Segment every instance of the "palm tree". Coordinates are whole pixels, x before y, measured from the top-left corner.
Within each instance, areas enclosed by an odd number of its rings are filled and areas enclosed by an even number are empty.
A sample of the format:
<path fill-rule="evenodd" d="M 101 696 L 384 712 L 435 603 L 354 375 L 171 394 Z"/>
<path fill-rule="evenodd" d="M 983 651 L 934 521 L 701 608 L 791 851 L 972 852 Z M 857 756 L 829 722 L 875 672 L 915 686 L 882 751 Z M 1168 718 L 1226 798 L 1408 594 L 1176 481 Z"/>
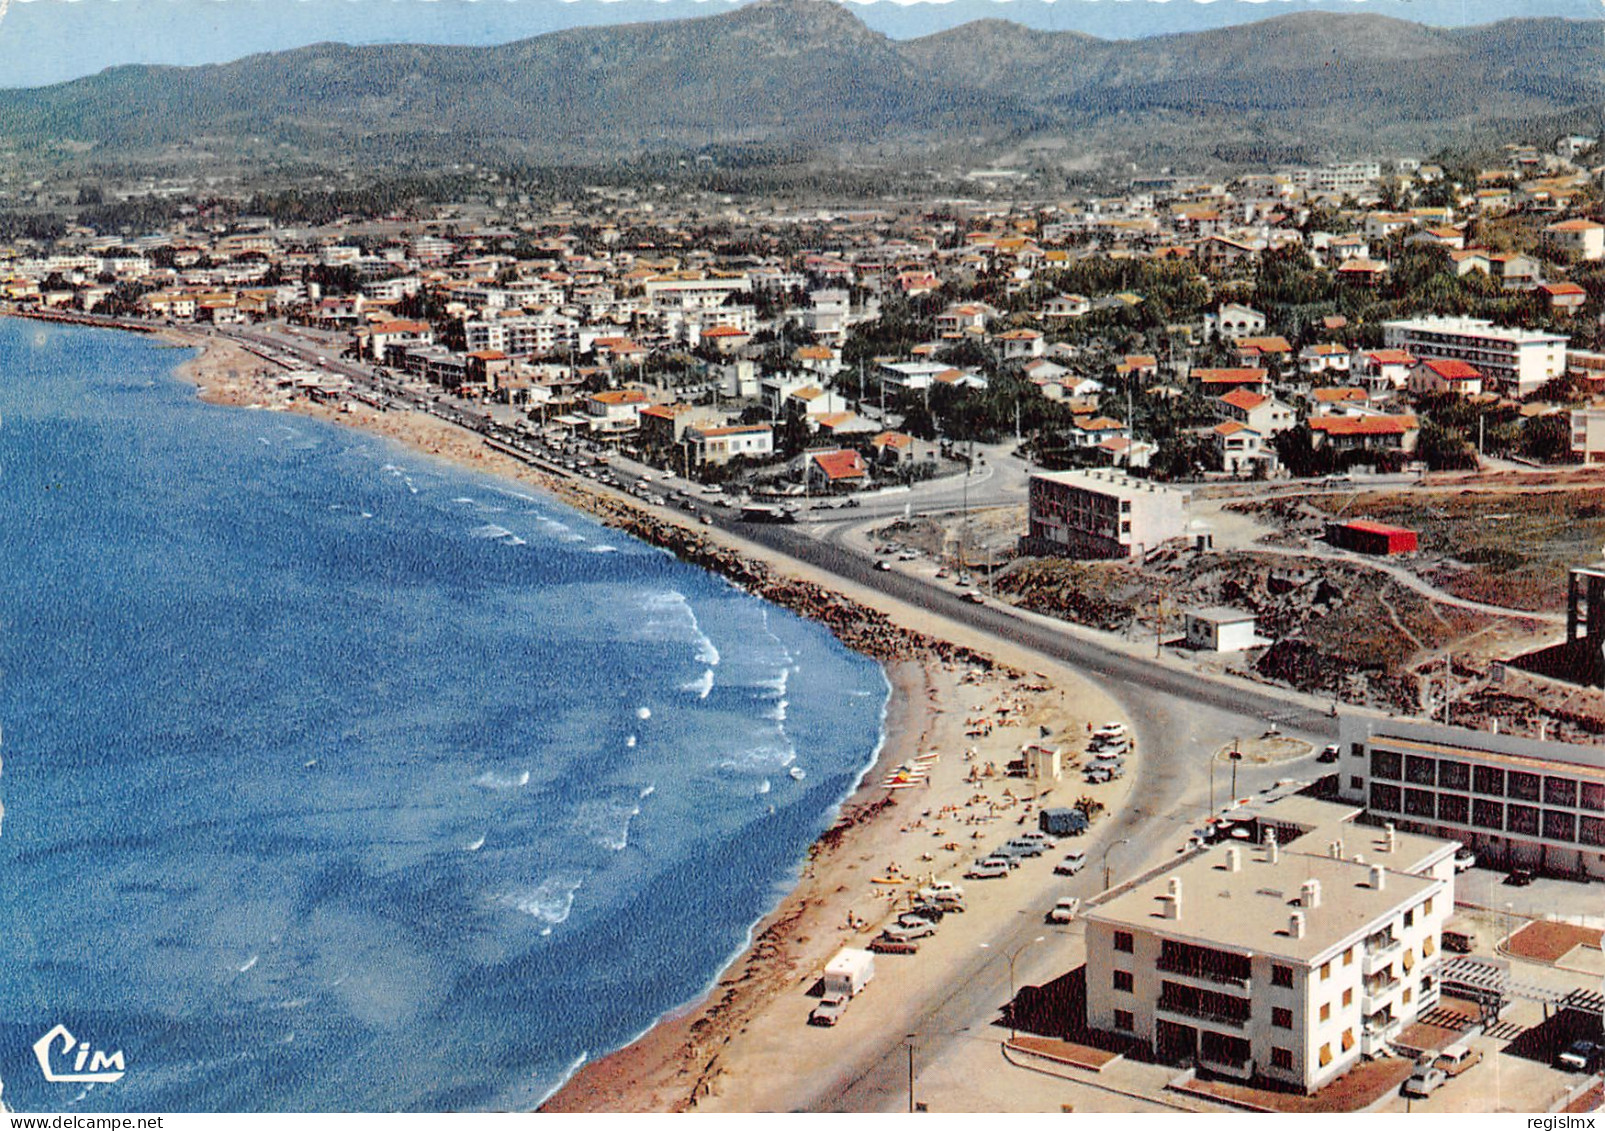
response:
<path fill-rule="evenodd" d="M 1096 816 L 1105 809 L 1105 805 L 1091 796 L 1083 796 L 1076 801 L 1073 807 L 1081 812 L 1086 819 L 1089 825 L 1095 820 Z"/>

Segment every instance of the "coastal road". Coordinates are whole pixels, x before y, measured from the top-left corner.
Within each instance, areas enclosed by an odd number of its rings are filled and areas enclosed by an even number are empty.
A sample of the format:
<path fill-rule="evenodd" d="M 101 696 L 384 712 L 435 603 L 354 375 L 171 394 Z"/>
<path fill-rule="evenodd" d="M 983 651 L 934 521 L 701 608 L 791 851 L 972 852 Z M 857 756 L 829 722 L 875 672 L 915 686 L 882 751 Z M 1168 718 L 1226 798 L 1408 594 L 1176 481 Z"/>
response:
<path fill-rule="evenodd" d="M 1315 746 L 1336 738 L 1337 720 L 1307 701 L 1241 682 L 1213 679 L 1157 662 L 1134 647 L 1111 646 L 993 604 L 972 604 L 955 592 L 899 572 L 876 571 L 873 560 L 792 526 L 750 523 L 714 518 L 717 525 L 812 566 L 1078 669 L 1114 699 L 1126 714 L 1138 743 L 1131 800 L 1079 845 L 1095 863 L 1058 890 L 1087 899 L 1101 890 L 1106 859 L 1115 883 L 1167 859 L 1209 812 L 1211 802 L 1228 803 L 1230 775 L 1221 763 L 1218 784 L 1210 781 L 1211 760 L 1233 737 L 1254 738 L 1274 726 Z M 921 1001 L 897 1028 L 916 1035 L 917 1058 L 928 1061 L 943 1057 L 961 1042 L 1001 1040 L 1006 1032 L 994 1025 L 1009 994 L 1001 952 L 1012 953 L 1046 933 L 1037 914 L 1021 914 L 999 921 L 988 950 L 979 950 Z M 863 1046 L 822 1072 L 806 1110 L 853 1112 L 899 1110 L 907 1095 L 907 1039 L 894 1036 Z M 1239 767 L 1238 796 L 1247 796 L 1284 777 L 1314 773 L 1313 754 L 1295 763 Z M 1065 974 L 1062 949 L 1050 944 L 1021 952 L 1018 986 Z"/>

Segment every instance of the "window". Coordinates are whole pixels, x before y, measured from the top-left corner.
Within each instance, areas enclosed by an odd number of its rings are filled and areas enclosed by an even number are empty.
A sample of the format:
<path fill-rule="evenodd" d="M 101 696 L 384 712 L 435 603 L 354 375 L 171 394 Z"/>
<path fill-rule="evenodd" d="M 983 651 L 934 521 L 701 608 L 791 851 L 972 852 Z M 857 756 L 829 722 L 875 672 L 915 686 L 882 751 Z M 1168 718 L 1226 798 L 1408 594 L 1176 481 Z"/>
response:
<path fill-rule="evenodd" d="M 1279 1007 L 1272 1007 L 1272 1023 L 1274 1027 L 1291 1029 L 1293 1024 L 1293 1015 L 1291 1009 Z"/>
<path fill-rule="evenodd" d="M 1512 803 L 1506 807 L 1506 829 L 1514 834 L 1537 836 L 1539 831 L 1539 810 L 1533 806 Z"/>
<path fill-rule="evenodd" d="M 1504 771 L 1493 767 L 1476 766 L 1473 772 L 1474 792 L 1488 796 L 1497 797 L 1504 797 Z"/>
<path fill-rule="evenodd" d="M 1324 981 L 1329 979 L 1331 972 L 1331 963 L 1329 960 L 1320 967 L 1320 979 Z"/>
<path fill-rule="evenodd" d="M 1353 1029 L 1345 1029 L 1342 1035 L 1341 1042 L 1341 1049 L 1346 1052 L 1353 1048 L 1355 1041 Z"/>
<path fill-rule="evenodd" d="M 1113 974 L 1113 987 L 1115 991 L 1133 992 L 1133 974 L 1129 972 L 1116 970 Z"/>
<path fill-rule="evenodd" d="M 1540 797 L 1541 780 L 1538 774 L 1510 770 L 1507 777 L 1507 797 L 1525 801 L 1538 801 Z"/>
<path fill-rule="evenodd" d="M 1330 1020 L 1331 1012 L 1331 1007 L 1329 1002 L 1321 1004 L 1319 1012 L 1319 1021 L 1325 1022 Z"/>
<path fill-rule="evenodd" d="M 1473 808 L 1473 823 L 1476 827 L 1493 830 L 1501 830 L 1503 826 L 1504 807 L 1502 803 L 1479 799 L 1474 799 Z"/>
<path fill-rule="evenodd" d="M 1439 821 L 1459 825 L 1467 824 L 1470 819 L 1470 802 L 1467 797 L 1455 794 L 1438 794 L 1437 799 L 1437 814 Z"/>
<path fill-rule="evenodd" d="M 1114 935 L 1113 944 L 1115 951 L 1125 953 L 1134 953 L 1134 946 L 1133 933 L 1124 931 L 1116 931 Z"/>
<path fill-rule="evenodd" d="M 1353 964 L 1355 949 L 1352 945 L 1344 952 L 1343 959 L 1343 965 L 1347 967 Z"/>
<path fill-rule="evenodd" d="M 1423 785 L 1436 785 L 1436 759 L 1411 755 L 1407 758 L 1405 764 L 1405 774 L 1406 780 L 1414 784 Z"/>
<path fill-rule="evenodd" d="M 1574 807 L 1577 803 L 1577 783 L 1570 779 L 1550 776 L 1544 779 L 1544 800 L 1546 804 Z"/>
<path fill-rule="evenodd" d="M 1404 811 L 1407 815 L 1431 819 L 1434 813 L 1434 795 L 1430 790 L 1414 789 L 1405 789 L 1404 794 Z"/>
<path fill-rule="evenodd" d="M 1576 818 L 1573 814 L 1559 810 L 1545 809 L 1542 816 L 1543 826 L 1543 835 L 1546 839 L 1570 841 L 1576 840 Z"/>
<path fill-rule="evenodd" d="M 1589 816 L 1581 816 L 1579 830 L 1579 839 L 1582 843 L 1597 846 L 1605 846 L 1605 818 Z"/>
<path fill-rule="evenodd" d="M 1319 1052 L 1319 1064 L 1324 1067 L 1330 1064 L 1333 1059 L 1330 1042 L 1321 1045 Z"/>
<path fill-rule="evenodd" d="M 1353 987 L 1344 990 L 1342 997 L 1342 1004 L 1345 1008 L 1351 1006 L 1353 1001 Z"/>
<path fill-rule="evenodd" d="M 1414 924 L 1414 909 L 1408 909 L 1404 914 L 1403 921 L 1403 925 L 1406 929 L 1411 928 Z"/>
<path fill-rule="evenodd" d="M 1424 916 L 1428 916 L 1432 914 L 1434 904 L 1433 897 L 1429 897 L 1422 903 L 1422 911 Z"/>
<path fill-rule="evenodd" d="M 1595 811 L 1605 811 L 1605 783 L 1586 783 L 1581 783 L 1579 802 L 1579 807 Z"/>
<path fill-rule="evenodd" d="M 1403 1004 L 1409 1004 L 1412 999 L 1412 990 L 1410 987 L 1406 987 L 1403 992 L 1401 1000 Z"/>
<path fill-rule="evenodd" d="M 1350 790 L 1357 791 L 1363 790 L 1364 786 L 1364 781 L 1362 777 L 1351 775 L 1349 779 L 1349 786 Z"/>
<path fill-rule="evenodd" d="M 1371 755 L 1371 775 L 1372 779 L 1400 780 L 1402 773 L 1402 758 L 1399 754 L 1380 750 L 1372 750 Z"/>
<path fill-rule="evenodd" d="M 1423 940 L 1422 947 L 1423 957 L 1429 957 L 1435 953 L 1436 949 L 1436 944 L 1432 936 L 1428 936 Z"/>
<path fill-rule="evenodd" d="M 1291 967 L 1278 964 L 1272 966 L 1272 982 L 1273 986 L 1292 987 L 1293 983 L 1293 971 Z"/>
<path fill-rule="evenodd" d="M 1293 1066 L 1293 1060 L 1292 1051 L 1285 1048 L 1273 1047 L 1271 1061 L 1273 1069 L 1291 1070 Z"/>
<path fill-rule="evenodd" d="M 1401 807 L 1401 787 L 1373 782 L 1370 789 L 1370 809 L 1387 812 L 1399 812 Z"/>
<path fill-rule="evenodd" d="M 1114 1024 L 1116 1029 L 1126 1031 L 1130 1031 L 1134 1029 L 1134 1014 L 1130 1011 L 1118 1009 L 1114 1011 Z"/>
<path fill-rule="evenodd" d="M 1470 768 L 1466 763 L 1448 760 L 1442 760 L 1438 766 L 1439 784 L 1442 788 L 1460 790 L 1464 791 L 1469 789 L 1471 780 Z"/>

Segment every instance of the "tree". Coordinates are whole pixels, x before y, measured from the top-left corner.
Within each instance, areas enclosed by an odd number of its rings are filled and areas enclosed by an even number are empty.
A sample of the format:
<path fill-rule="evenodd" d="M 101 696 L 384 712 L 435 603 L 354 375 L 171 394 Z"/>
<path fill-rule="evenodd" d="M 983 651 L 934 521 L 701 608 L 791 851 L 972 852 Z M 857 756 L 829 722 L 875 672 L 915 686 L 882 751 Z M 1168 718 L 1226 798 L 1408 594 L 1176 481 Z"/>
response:
<path fill-rule="evenodd" d="M 1480 465 L 1475 451 L 1459 432 L 1449 429 L 1434 421 L 1429 420 L 1422 423 L 1417 448 L 1417 458 L 1426 462 L 1430 470 L 1476 470 Z"/>
<path fill-rule="evenodd" d="M 1554 413 L 1528 419 L 1522 427 L 1519 444 L 1524 455 L 1544 463 L 1578 463 L 1578 455 L 1572 450 L 1570 421 L 1569 416 L 1563 413 Z"/>

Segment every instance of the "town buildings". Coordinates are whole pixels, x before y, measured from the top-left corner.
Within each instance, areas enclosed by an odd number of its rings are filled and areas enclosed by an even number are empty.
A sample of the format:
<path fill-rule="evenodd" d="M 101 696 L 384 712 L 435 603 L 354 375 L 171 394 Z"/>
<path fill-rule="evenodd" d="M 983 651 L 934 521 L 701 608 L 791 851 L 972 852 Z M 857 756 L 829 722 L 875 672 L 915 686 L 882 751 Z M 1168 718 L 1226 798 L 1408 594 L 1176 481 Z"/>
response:
<path fill-rule="evenodd" d="M 1293 796 L 1242 822 L 1249 838 L 1199 850 L 1176 866 L 1162 867 L 1086 910 L 1088 1027 L 1141 1042 L 1161 1061 L 1194 1064 L 1214 1074 L 1313 1092 L 1354 1067 L 1362 1057 L 1386 1054 L 1389 1041 L 1438 1002 L 1442 926 L 1454 909 L 1454 843 L 1352 823 L 1352 808 Z"/>
<path fill-rule="evenodd" d="M 1484 861 L 1506 867 L 1521 866 L 1594 879 L 1605 877 L 1605 747 L 1575 745 L 1425 722 L 1355 715 L 1343 716 L 1338 770 L 1340 797 L 1366 806 L 1369 815 L 1433 835 L 1451 837 L 1472 847 Z"/>
<path fill-rule="evenodd" d="M 1185 492 L 1111 471 L 1071 471 L 1031 474 L 1029 481 L 1028 530 L 1025 541 L 1029 552 L 1093 559 L 1130 558 L 1187 533 L 1189 496 Z"/>
<path fill-rule="evenodd" d="M 1464 361 L 1477 368 L 1491 384 L 1514 396 L 1528 396 L 1548 380 L 1565 374 L 1568 336 L 1499 326 L 1487 320 L 1458 317 L 1429 317 L 1388 322 L 1384 324 L 1385 347 L 1405 351 L 1417 359 L 1452 360 Z"/>

